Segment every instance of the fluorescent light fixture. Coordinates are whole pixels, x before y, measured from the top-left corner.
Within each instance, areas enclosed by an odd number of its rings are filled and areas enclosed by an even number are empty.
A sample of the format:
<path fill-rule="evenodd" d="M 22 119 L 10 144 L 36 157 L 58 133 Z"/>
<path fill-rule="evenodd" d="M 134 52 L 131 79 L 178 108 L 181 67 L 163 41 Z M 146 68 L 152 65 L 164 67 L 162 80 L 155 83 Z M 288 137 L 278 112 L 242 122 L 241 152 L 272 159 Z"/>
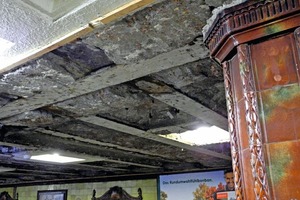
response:
<path fill-rule="evenodd" d="M 73 157 L 61 156 L 58 154 L 44 154 L 42 155 L 31 156 L 30 159 L 35 160 L 50 162 L 62 163 L 66 163 L 82 161 L 86 159 L 77 158 Z"/>
<path fill-rule="evenodd" d="M 9 168 L 0 166 L 0 173 L 5 172 L 11 171 L 15 171 L 17 169 L 13 168 Z"/>
<path fill-rule="evenodd" d="M 212 127 L 202 127 L 195 130 L 183 132 L 184 133 L 173 133 L 165 135 L 160 135 L 160 136 L 175 140 L 184 143 L 192 145 L 202 145 L 220 143 L 224 142 L 228 142 L 230 141 L 230 137 L 229 132 L 215 126 L 210 126 Z"/>
<path fill-rule="evenodd" d="M 14 43 L 9 41 L 2 38 L 0 38 L 0 46 L 1 46 L 0 50 L 0 54 L 11 48 L 11 47 L 15 45 Z"/>

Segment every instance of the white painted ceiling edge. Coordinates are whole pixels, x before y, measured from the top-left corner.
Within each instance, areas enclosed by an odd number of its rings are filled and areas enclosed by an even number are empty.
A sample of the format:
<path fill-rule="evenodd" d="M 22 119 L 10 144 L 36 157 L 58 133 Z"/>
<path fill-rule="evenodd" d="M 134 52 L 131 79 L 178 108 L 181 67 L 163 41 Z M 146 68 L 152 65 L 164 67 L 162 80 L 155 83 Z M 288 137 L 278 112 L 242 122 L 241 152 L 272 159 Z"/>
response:
<path fill-rule="evenodd" d="M 74 10 L 78 10 L 85 6 L 89 2 L 85 3 L 87 2 L 80 0 L 21 0 L 20 1 L 26 3 L 23 5 L 28 5 L 33 8 L 35 9 L 42 14 L 43 14 L 50 18 L 50 20 L 54 21 L 67 14 Z"/>
<path fill-rule="evenodd" d="M 0 53 L 0 69 L 13 63 L 22 58 L 31 52 L 48 45 L 82 27 L 86 26 L 89 22 L 110 12 L 132 1 L 133 0 L 82 0 L 81 5 L 73 9 L 67 14 L 55 21 L 39 12 L 35 9 L 26 5 L 19 0 L 0 0 L 0 37 L 15 44 L 12 47 Z"/>

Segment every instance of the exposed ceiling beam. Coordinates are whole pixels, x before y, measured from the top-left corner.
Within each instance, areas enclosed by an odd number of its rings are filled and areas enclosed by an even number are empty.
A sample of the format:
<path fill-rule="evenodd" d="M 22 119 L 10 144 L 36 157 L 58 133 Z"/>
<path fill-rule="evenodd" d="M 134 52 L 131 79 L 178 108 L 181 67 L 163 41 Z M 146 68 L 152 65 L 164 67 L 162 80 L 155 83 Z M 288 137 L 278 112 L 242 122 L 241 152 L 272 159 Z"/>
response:
<path fill-rule="evenodd" d="M 113 168 L 108 169 L 105 167 L 88 165 L 76 163 L 72 163 L 72 165 L 65 164 L 61 165 L 61 164 L 50 163 L 46 164 L 46 163 L 39 162 L 27 160 L 15 159 L 13 162 L 13 166 L 11 160 L 4 159 L 12 156 L 6 156 L 0 155 L 2 165 L 9 165 L 13 168 L 18 168 L 18 170 L 28 170 L 28 167 L 32 167 L 32 163 L 34 163 L 35 168 L 39 168 L 38 169 L 39 172 L 41 168 L 46 173 L 53 173 L 66 174 L 62 170 L 67 170 L 71 168 L 73 169 L 71 170 L 93 169 L 97 170 L 110 171 L 114 170 L 117 171 L 126 171 L 126 169 L 116 168 L 111 167 Z M 56 170 L 58 170 L 58 171 L 54 171 L 53 169 L 54 165 Z M 47 166 L 45 169 L 45 163 Z M 36 169 L 35 169 L 32 171 L 36 171 Z"/>
<path fill-rule="evenodd" d="M 127 171 L 120 168 L 116 168 L 112 167 L 108 170 L 107 168 L 100 166 L 93 166 L 84 164 L 84 162 L 93 162 L 97 161 L 114 163 L 126 165 L 130 165 L 135 166 L 147 168 L 156 168 L 158 169 L 162 167 L 158 166 L 144 164 L 132 162 L 119 160 L 110 159 L 105 157 L 98 156 L 94 156 L 83 154 L 78 154 L 78 157 L 83 158 L 87 158 L 85 159 L 87 160 L 82 163 L 72 163 L 72 166 L 76 166 L 76 168 L 81 168 L 81 169 L 85 167 L 86 169 L 87 167 L 92 168 L 101 169 L 107 171 L 114 170 L 119 171 Z M 30 160 L 26 159 L 18 159 L 18 162 L 24 162 L 41 163 L 38 161 Z M 0 157 L 3 157 L 1 154 Z M 51 150 L 50 148 L 49 151 L 51 151 Z M 52 150 L 52 151 L 56 151 L 54 150 Z M 31 154 L 28 152 L 27 152 L 27 153 Z M 6 156 L 9 157 L 11 156 Z M 53 162 L 52 165 L 54 164 Z M 46 151 L 45 153 L 47 153 Z"/>
<path fill-rule="evenodd" d="M 205 122 L 211 125 L 215 125 L 225 130 L 229 129 L 228 128 L 228 122 L 227 118 L 219 114 L 187 96 L 187 95 L 181 93 L 177 91 L 173 88 L 165 84 L 162 86 L 154 82 L 150 82 L 145 80 L 135 82 L 136 86 L 145 91 L 145 86 L 147 86 L 146 90 L 149 95 L 157 100 L 169 105 L 175 108 L 200 119 Z M 151 90 L 147 87 L 160 88 L 164 89 L 160 91 L 156 89 Z"/>
<path fill-rule="evenodd" d="M 81 158 L 85 158 L 86 160 L 80 163 L 74 163 L 71 165 L 83 166 L 85 162 L 96 162 L 94 161 L 106 162 L 115 163 L 123 165 L 129 165 L 142 167 L 149 168 L 162 168 L 159 166 L 151 165 L 134 162 L 128 161 L 119 160 L 108 158 L 104 156 L 97 156 L 85 154 L 79 153 L 75 153 Z M 97 166 L 97 168 L 105 169 L 105 167 Z M 113 168 L 111 169 L 117 170 L 120 168 Z M 55 152 L 55 149 L 52 149 L 52 153 L 53 152 Z M 64 155 L 68 155 L 68 152 L 64 152 L 67 153 Z M 134 157 L 134 154 L 131 154 L 132 157 Z M 59 151 L 62 153 L 63 150 L 61 150 Z M 85 166 L 89 166 L 91 165 L 87 165 Z M 74 153 L 75 152 L 71 153 L 74 154 Z M 146 156 L 143 157 L 146 158 Z M 51 152 L 51 149 L 49 149 L 50 150 Z M 33 162 L 35 162 L 34 160 Z"/>
<path fill-rule="evenodd" d="M 163 155 L 150 152 L 139 149 L 129 148 L 122 146 L 110 143 L 109 143 L 98 141 L 94 139 L 89 139 L 80 137 L 55 131 L 48 130 L 40 128 L 34 130 L 36 131 L 45 134 L 49 135 L 66 139 L 73 139 L 73 140 L 82 142 L 90 144 L 95 145 L 112 148 L 129 152 L 134 152 L 139 154 L 143 154 L 145 156 L 149 155 L 150 156 L 160 157 L 166 161 L 169 157 Z M 168 162 L 177 162 L 175 161 L 174 161 L 168 160 Z"/>
<path fill-rule="evenodd" d="M 199 125 L 199 123 L 204 123 L 202 122 L 194 121 L 196 122 L 185 123 L 169 126 L 162 127 L 150 129 L 146 131 L 149 133 L 156 133 L 166 131 L 172 133 L 180 133 L 190 130 L 190 129 L 186 128 L 191 126 L 194 127 L 200 126 Z"/>
<path fill-rule="evenodd" d="M 126 82 L 168 69 L 179 66 L 205 58 L 208 56 L 208 51 L 202 42 L 197 42 L 193 45 L 187 45 L 169 52 L 161 54 L 150 59 L 142 61 L 138 63 L 127 65 L 119 65 L 102 69 L 82 80 L 80 80 L 69 86 L 50 91 L 45 94 L 44 93 L 35 95 L 29 99 L 20 99 L 12 102 L 0 108 L 0 119 L 8 117 L 51 104 L 69 99 L 78 96 L 82 95 L 102 89 L 111 86 Z"/>
<path fill-rule="evenodd" d="M 45 173 L 51 174 L 64 175 L 73 176 L 71 175 L 75 175 L 77 174 L 68 172 L 54 171 L 48 171 L 44 169 L 45 170 L 39 170 L 29 169 L 25 169 L 22 168 L 18 169 L 18 171 L 19 173 L 24 172 L 24 173 L 27 172 L 33 174 L 33 173 L 38 174 L 47 174 Z"/>
<path fill-rule="evenodd" d="M 133 162 L 124 160 L 114 159 L 108 158 L 104 156 L 97 156 L 84 154 L 80 154 L 76 153 L 76 155 L 82 158 L 83 158 L 87 159 L 83 162 L 93 162 L 97 161 L 115 163 L 123 165 L 128 165 L 141 167 L 148 168 L 152 168 L 159 169 L 162 167 L 158 165 L 149 165 L 149 164 Z M 21 145 L 17 144 L 17 146 L 21 146 L 25 149 L 27 154 L 29 155 L 36 154 L 41 154 L 46 153 L 53 152 L 57 151 L 57 149 L 53 149 L 47 148 L 42 151 L 37 151 L 35 150 L 27 151 L 33 147 L 25 145 L 21 144 Z M 38 129 L 38 130 L 53 136 L 60 137 L 64 136 L 65 138 L 70 139 L 75 139 L 71 137 L 69 137 L 65 134 L 60 134 L 56 132 L 43 130 L 44 129 Z M 148 156 L 146 155 L 141 156 L 139 151 L 137 155 L 136 153 L 136 156 L 133 155 L 135 154 L 130 153 L 131 157 L 138 157 L 143 157 L 143 159 L 153 159 L 153 156 L 146 157 Z M 71 156 L 75 156 L 73 154 L 67 151 L 61 150 L 59 151 L 65 155 Z M 23 161 L 36 162 L 36 161 L 25 159 L 22 157 L 18 158 L 19 161 Z M 16 144 L 6 143 L 6 145 L 11 146 L 16 146 Z M 2 157 L 6 157 L 8 158 L 12 156 L 10 155 L 0 155 Z M 70 143 L 74 143 L 70 141 L 72 140 L 65 140 L 65 142 Z M 97 168 L 100 168 L 106 170 L 104 167 L 97 166 Z M 78 141 L 80 142 L 84 142 L 84 145 L 86 145 L 85 142 L 87 141 Z M 119 168 L 112 168 L 115 170 L 119 170 Z M 165 159 L 161 158 L 161 156 L 159 157 L 163 160 L 166 161 Z M 79 164 L 77 165 L 81 166 L 84 164 Z M 93 143 L 93 145 L 100 146 L 98 145 Z M 114 151 L 116 150 L 112 150 L 110 151 Z M 175 161 L 171 161 L 169 162 L 173 162 Z M 75 164 L 72 165 L 76 165 L 76 162 Z"/>
<path fill-rule="evenodd" d="M 124 171 L 124 172 L 128 170 L 126 169 L 111 167 L 109 168 L 97 165 L 98 166 L 94 165 L 89 165 L 81 163 L 74 164 L 74 163 L 71 165 L 77 168 L 89 170 L 88 169 L 100 170 L 107 171 Z"/>
<path fill-rule="evenodd" d="M 227 118 L 224 117 L 210 109 L 181 93 L 174 91 L 171 93 L 151 94 L 149 95 L 156 99 L 180 110 L 198 118 L 212 125 L 218 126 L 219 127 L 225 130 L 228 130 L 228 122 Z"/>
<path fill-rule="evenodd" d="M 165 138 L 159 136 L 154 134 L 149 133 L 145 131 L 132 127 L 112 121 L 102 118 L 94 116 L 91 116 L 87 117 L 83 117 L 79 118 L 80 120 L 85 121 L 85 122 L 115 130 L 129 134 L 143 138 L 155 141 L 169 145 L 188 150 L 207 155 L 227 160 L 231 160 L 231 157 L 226 155 L 222 154 L 202 148 L 193 146 L 179 142 Z"/>
<path fill-rule="evenodd" d="M 161 168 L 161 166 L 157 165 L 150 165 L 142 163 L 134 162 L 123 160 L 108 158 L 106 156 L 102 156 L 98 155 L 98 156 L 81 153 L 77 153 L 71 152 L 61 149 L 54 149 L 46 147 L 44 147 L 44 150 L 35 151 L 27 151 L 25 152 L 29 155 L 34 155 L 45 154 L 51 152 L 55 152 L 59 151 L 62 155 L 74 157 L 84 158 L 86 160 L 81 162 L 81 163 L 88 162 L 96 162 L 94 161 L 106 162 L 115 163 L 123 165 L 129 165 L 142 167 L 149 168 Z M 37 130 L 42 131 L 42 133 L 57 137 L 60 137 L 64 135 L 66 140 L 63 141 L 64 144 L 74 144 L 74 140 L 69 140 L 71 139 L 75 139 L 70 136 L 71 137 L 67 137 L 67 135 L 63 134 L 59 134 L 58 132 L 42 130 L 43 129 L 39 129 Z M 153 156 L 141 155 L 140 152 L 134 154 L 128 151 L 129 156 L 137 159 L 141 158 L 149 160 L 154 159 L 154 157 Z M 91 147 L 91 144 L 86 143 L 85 141 L 80 141 L 80 140 L 76 142 L 78 143 L 82 143 L 81 146 L 86 146 Z M 120 153 L 120 152 L 125 155 L 126 152 L 118 150 L 113 149 L 109 150 L 114 153 Z M 38 163 L 39 161 L 24 159 L 22 157 L 18 159 L 20 160 L 32 162 L 36 162 Z M 99 149 L 101 148 L 98 144 L 93 144 L 93 146 Z M 73 163 L 73 165 L 77 165 L 81 166 L 83 164 L 79 164 Z M 168 161 L 168 160 L 161 158 L 163 162 L 164 161 Z M 26 144 L 21 146 L 26 147 Z M 105 168 L 99 166 L 100 168 L 105 169 Z M 175 161 L 171 161 L 169 162 L 173 162 Z M 115 169 L 116 170 L 119 168 Z"/>
<path fill-rule="evenodd" d="M 4 176 L 10 177 L 14 176 L 18 177 L 23 176 L 21 177 L 26 177 L 26 176 L 30 177 L 34 176 L 35 177 L 53 177 L 58 175 L 60 174 L 37 174 L 33 172 L 34 173 L 30 173 L 22 172 L 24 173 L 17 171 L 18 172 L 14 171 L 7 171 L 9 172 L 4 172 L 6 173 L 2 175 L 1 173 L 1 175 L 2 179 Z M 65 176 L 67 176 L 66 174 Z"/>

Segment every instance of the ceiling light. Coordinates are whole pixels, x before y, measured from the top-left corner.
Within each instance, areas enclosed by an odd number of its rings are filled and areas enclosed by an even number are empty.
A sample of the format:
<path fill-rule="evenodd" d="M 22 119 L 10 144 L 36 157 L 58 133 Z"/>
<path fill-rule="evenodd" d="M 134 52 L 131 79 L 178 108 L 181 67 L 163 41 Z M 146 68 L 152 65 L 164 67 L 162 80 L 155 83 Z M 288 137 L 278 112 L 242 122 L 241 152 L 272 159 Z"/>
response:
<path fill-rule="evenodd" d="M 61 156 L 58 154 L 42 154 L 44 155 L 40 155 L 32 156 L 29 158 L 32 160 L 36 160 L 49 162 L 64 163 L 76 162 L 85 160 L 86 159 L 77 158 L 73 157 Z"/>
<path fill-rule="evenodd" d="M 228 142 L 230 141 L 230 137 L 229 132 L 223 130 L 215 126 L 210 126 L 212 127 L 202 127 L 195 130 L 183 132 L 184 133 L 173 133 L 165 135 L 160 135 L 160 136 L 175 140 L 184 143 L 192 145 L 202 145 L 220 143 L 224 142 Z"/>
<path fill-rule="evenodd" d="M 14 43 L 9 41 L 2 38 L 0 38 L 0 46 L 1 46 L 0 50 L 0 54 L 11 48 L 11 47 L 15 45 Z"/>

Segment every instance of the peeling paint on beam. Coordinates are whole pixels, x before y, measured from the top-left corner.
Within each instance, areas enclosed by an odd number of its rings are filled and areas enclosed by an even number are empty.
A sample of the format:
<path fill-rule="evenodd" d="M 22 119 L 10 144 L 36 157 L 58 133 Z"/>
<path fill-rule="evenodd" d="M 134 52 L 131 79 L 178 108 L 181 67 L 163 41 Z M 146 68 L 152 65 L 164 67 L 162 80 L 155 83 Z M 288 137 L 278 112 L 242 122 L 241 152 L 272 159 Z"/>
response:
<path fill-rule="evenodd" d="M 162 94 L 150 94 L 152 97 L 167 104 L 187 113 L 198 118 L 211 124 L 211 125 L 215 125 L 225 130 L 229 129 L 228 128 L 228 120 L 224 117 L 211 110 L 190 98 L 178 92 L 172 92 L 174 93 Z"/>
<path fill-rule="evenodd" d="M 205 149 L 200 147 L 196 147 L 192 146 L 172 140 L 165 138 L 149 133 L 145 132 L 145 131 L 128 126 L 102 118 L 94 116 L 88 116 L 90 117 L 85 117 L 79 118 L 80 120 L 96 125 L 108 128 L 119 131 L 136 136 L 147 139 L 155 141 L 169 145 L 188 150 L 202 154 L 205 154 L 213 157 L 220 158 L 226 160 L 231 160 L 231 157 L 229 156 Z"/>
<path fill-rule="evenodd" d="M 0 119 L 22 113 L 30 110 L 34 110 L 38 108 L 62 101 L 81 95 L 96 91 L 107 87 L 119 84 L 139 78 L 171 68 L 176 67 L 205 58 L 209 55 L 208 51 L 202 43 L 196 43 L 193 45 L 188 45 L 157 56 L 139 63 L 128 65 L 118 65 L 113 67 L 102 69 L 87 78 L 76 82 L 68 87 L 52 90 L 45 94 L 37 94 L 29 100 L 27 99 L 19 99 L 0 108 Z"/>

